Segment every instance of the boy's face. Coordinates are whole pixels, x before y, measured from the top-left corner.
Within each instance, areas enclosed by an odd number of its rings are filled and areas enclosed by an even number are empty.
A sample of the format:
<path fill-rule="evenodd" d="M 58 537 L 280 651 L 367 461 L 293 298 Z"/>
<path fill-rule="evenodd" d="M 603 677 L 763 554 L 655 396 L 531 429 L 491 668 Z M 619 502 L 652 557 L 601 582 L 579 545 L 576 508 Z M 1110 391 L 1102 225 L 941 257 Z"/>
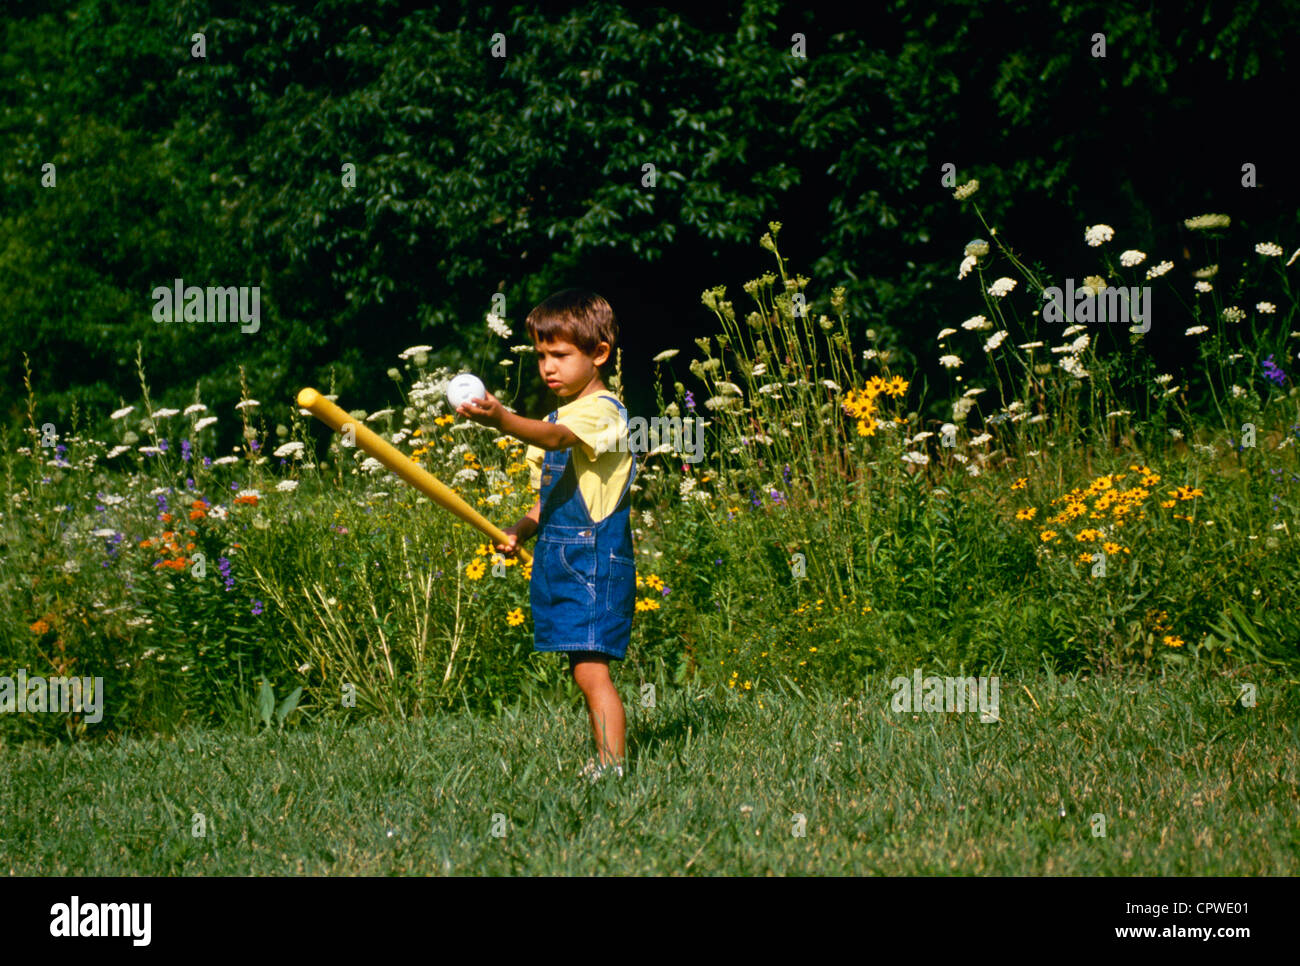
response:
<path fill-rule="evenodd" d="M 609 355 L 609 344 L 600 342 L 592 355 L 588 355 L 566 340 L 535 343 L 538 354 L 539 373 L 548 386 L 562 398 L 576 398 L 593 385 L 593 380 L 600 376 L 597 367 L 605 362 Z"/>

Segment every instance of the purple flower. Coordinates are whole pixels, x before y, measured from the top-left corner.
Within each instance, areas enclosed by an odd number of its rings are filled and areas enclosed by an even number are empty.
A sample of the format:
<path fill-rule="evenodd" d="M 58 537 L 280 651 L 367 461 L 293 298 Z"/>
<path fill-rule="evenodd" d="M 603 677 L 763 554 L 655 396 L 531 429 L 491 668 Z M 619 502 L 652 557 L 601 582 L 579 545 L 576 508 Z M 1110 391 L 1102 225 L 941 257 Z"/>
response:
<path fill-rule="evenodd" d="M 779 504 L 784 503 L 784 498 L 781 492 L 773 488 L 770 495 L 774 503 Z"/>
<path fill-rule="evenodd" d="M 261 600 L 251 599 L 253 604 L 252 611 L 251 609 L 252 616 L 258 616 L 264 611 Z"/>
<path fill-rule="evenodd" d="M 222 555 L 218 560 L 219 571 L 224 581 L 224 586 L 227 591 L 232 590 L 235 582 L 231 573 L 231 561 Z"/>
<path fill-rule="evenodd" d="M 182 459 L 188 462 L 191 458 L 191 452 L 192 448 L 189 440 L 182 440 L 181 444 L 182 454 Z"/>
<path fill-rule="evenodd" d="M 169 445 L 166 439 L 163 438 L 159 440 L 159 449 L 163 452 L 167 452 L 169 449 Z"/>
<path fill-rule="evenodd" d="M 759 493 L 752 488 L 750 490 L 752 505 L 756 508 L 761 506 L 761 497 Z"/>
<path fill-rule="evenodd" d="M 195 488 L 194 480 L 191 478 L 187 478 L 186 481 L 187 488 L 191 489 Z"/>
<path fill-rule="evenodd" d="M 1271 380 L 1280 388 L 1286 380 L 1286 374 L 1276 364 L 1271 353 L 1266 359 L 1262 365 L 1265 377 Z"/>
<path fill-rule="evenodd" d="M 212 461 L 211 457 L 205 456 L 203 459 L 203 465 L 206 467 L 210 467 Z"/>
<path fill-rule="evenodd" d="M 783 479 L 784 483 L 788 486 L 791 476 L 791 470 L 790 465 L 786 464 L 783 470 Z"/>
<path fill-rule="evenodd" d="M 260 449 L 260 444 L 256 439 L 252 439 L 249 443 L 250 448 L 255 452 L 258 452 Z"/>
<path fill-rule="evenodd" d="M 67 450 L 67 445 L 60 443 L 55 446 L 56 457 L 61 459 Z"/>
<path fill-rule="evenodd" d="M 168 512 L 168 503 L 165 493 L 161 493 L 156 496 L 160 514 Z"/>
<path fill-rule="evenodd" d="M 102 513 L 106 512 L 106 507 L 102 505 L 96 505 L 95 510 Z"/>
<path fill-rule="evenodd" d="M 695 410 L 695 403 L 693 395 L 691 391 L 687 390 L 685 394 L 685 400 L 687 408 L 693 413 Z"/>

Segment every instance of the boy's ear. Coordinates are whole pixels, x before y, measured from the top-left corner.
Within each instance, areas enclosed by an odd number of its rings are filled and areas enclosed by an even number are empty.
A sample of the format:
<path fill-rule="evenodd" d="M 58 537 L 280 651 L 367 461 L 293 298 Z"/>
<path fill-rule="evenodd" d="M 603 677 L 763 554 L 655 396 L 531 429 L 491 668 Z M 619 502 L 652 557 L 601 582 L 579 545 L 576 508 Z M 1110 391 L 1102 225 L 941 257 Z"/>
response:
<path fill-rule="evenodd" d="M 601 341 L 597 346 L 593 354 L 593 361 L 596 366 L 602 366 L 607 362 L 610 356 L 611 347 L 607 342 Z"/>

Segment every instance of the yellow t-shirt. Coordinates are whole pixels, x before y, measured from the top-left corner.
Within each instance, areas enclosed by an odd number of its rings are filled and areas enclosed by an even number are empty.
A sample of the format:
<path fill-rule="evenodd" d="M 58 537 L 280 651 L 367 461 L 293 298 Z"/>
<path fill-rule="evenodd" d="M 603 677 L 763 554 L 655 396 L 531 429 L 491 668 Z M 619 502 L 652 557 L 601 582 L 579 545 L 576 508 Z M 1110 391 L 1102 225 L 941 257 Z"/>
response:
<path fill-rule="evenodd" d="M 581 441 L 571 448 L 570 456 L 577 479 L 577 486 L 593 522 L 598 523 L 614 511 L 631 472 L 632 456 L 628 442 L 628 427 L 614 403 L 603 392 L 590 394 L 558 408 L 556 422 L 568 428 Z M 530 444 L 524 456 L 530 467 L 530 481 L 533 489 L 539 491 L 545 451 Z"/>

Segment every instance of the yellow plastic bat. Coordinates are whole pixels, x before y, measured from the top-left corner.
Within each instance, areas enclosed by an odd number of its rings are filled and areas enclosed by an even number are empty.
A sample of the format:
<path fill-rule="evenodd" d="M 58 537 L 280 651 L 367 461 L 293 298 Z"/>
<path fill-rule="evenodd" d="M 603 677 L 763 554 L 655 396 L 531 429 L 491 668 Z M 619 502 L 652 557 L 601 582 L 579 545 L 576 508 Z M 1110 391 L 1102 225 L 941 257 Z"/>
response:
<path fill-rule="evenodd" d="M 301 389 L 297 397 L 297 404 L 337 432 L 353 436 L 357 446 L 391 470 L 405 481 L 418 489 L 438 504 L 500 543 L 507 543 L 507 535 L 468 504 L 461 497 L 431 474 L 364 425 L 311 387 Z M 520 546 L 516 555 L 526 563 L 531 563 L 532 555 Z"/>

